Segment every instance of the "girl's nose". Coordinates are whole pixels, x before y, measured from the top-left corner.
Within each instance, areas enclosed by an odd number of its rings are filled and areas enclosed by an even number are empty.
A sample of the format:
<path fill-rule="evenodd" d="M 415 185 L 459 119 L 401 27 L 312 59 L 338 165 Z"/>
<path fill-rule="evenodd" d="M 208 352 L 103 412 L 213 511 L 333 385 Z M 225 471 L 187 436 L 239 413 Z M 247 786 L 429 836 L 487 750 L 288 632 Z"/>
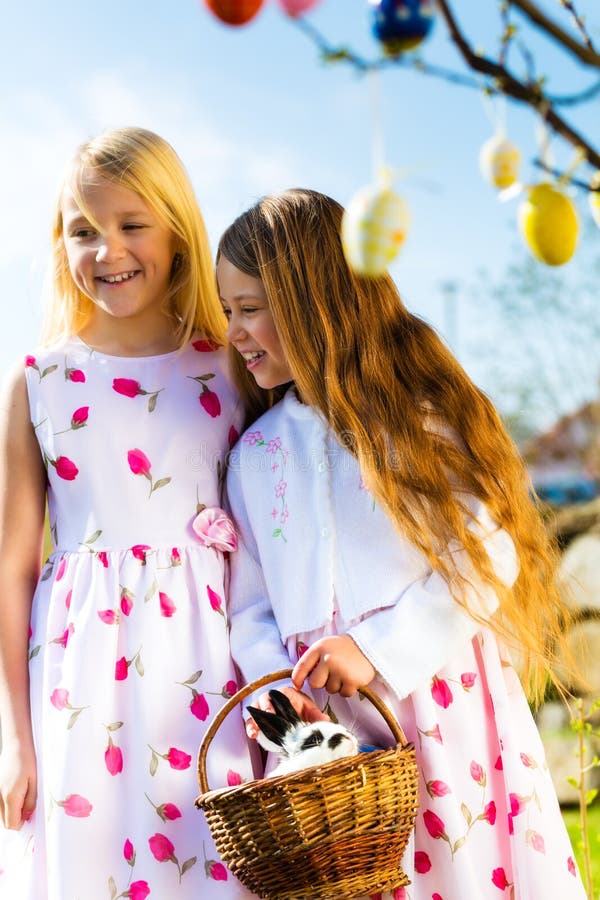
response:
<path fill-rule="evenodd" d="M 97 250 L 96 256 L 97 262 L 110 262 L 123 257 L 124 251 L 123 243 L 120 239 L 118 235 L 106 235 L 101 235 Z"/>
<path fill-rule="evenodd" d="M 226 338 L 230 343 L 234 343 L 246 337 L 246 333 L 238 317 L 231 313 L 226 331 Z"/>

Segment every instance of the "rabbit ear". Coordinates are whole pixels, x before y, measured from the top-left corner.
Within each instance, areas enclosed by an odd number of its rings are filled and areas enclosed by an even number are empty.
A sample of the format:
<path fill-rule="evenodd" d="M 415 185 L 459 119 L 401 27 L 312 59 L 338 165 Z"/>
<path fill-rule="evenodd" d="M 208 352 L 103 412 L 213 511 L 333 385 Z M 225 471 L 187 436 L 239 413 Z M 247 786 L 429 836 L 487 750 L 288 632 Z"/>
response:
<path fill-rule="evenodd" d="M 262 734 L 270 743 L 276 745 L 275 749 L 279 750 L 283 747 L 285 735 L 289 732 L 289 725 L 278 715 L 248 705 L 247 710 L 255 721 L 260 731 L 259 740 Z M 265 749 L 274 749 L 268 747 Z"/>
<path fill-rule="evenodd" d="M 301 724 L 301 720 L 296 712 L 287 696 L 276 688 L 269 691 L 269 697 L 276 714 L 290 726 L 295 726 Z"/>

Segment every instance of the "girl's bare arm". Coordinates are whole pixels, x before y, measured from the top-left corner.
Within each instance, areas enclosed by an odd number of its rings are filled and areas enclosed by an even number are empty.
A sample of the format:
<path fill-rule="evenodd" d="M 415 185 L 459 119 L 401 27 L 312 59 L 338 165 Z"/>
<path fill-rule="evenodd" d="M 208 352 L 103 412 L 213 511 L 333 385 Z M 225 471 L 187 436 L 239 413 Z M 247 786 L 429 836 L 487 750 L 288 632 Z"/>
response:
<path fill-rule="evenodd" d="M 25 377 L 22 366 L 7 378 L 0 401 L 0 720 L 2 743 L 0 753 L 0 816 L 6 827 L 17 828 L 32 814 L 36 800 L 36 769 L 30 715 L 28 657 L 29 628 L 32 599 L 41 564 L 45 502 L 46 476 L 37 441 L 30 420 Z"/>

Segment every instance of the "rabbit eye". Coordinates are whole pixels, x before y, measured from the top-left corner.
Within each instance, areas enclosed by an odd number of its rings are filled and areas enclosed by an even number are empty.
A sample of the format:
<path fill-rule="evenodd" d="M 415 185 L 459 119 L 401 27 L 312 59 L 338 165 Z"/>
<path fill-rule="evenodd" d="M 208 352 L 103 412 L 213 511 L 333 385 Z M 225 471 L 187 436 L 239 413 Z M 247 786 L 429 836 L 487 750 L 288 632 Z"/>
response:
<path fill-rule="evenodd" d="M 314 730 L 309 736 L 305 738 L 301 745 L 301 749 L 304 750 L 308 749 L 312 747 L 316 747 L 321 745 L 324 739 L 322 732 L 319 730 Z"/>

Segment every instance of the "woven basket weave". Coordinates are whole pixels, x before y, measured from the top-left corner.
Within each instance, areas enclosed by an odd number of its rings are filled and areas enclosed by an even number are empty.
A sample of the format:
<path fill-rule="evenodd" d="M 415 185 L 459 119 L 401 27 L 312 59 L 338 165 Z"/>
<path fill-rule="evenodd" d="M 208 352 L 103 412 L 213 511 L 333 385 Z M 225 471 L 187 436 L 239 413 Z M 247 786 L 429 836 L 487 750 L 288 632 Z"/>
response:
<path fill-rule="evenodd" d="M 201 793 L 195 804 L 204 811 L 219 854 L 232 873 L 249 889 L 264 900 L 337 900 L 365 896 L 406 885 L 410 882 L 399 865 L 415 820 L 417 808 L 417 770 L 414 745 L 408 743 L 402 730 L 382 700 L 367 687 L 360 690 L 386 721 L 397 743 L 393 748 L 368 752 L 290 774 L 256 780 L 237 786 L 209 791 L 206 772 L 206 757 L 210 745 L 223 720 L 236 705 L 260 687 L 290 676 L 291 668 L 262 677 L 239 690 L 216 715 L 204 737 L 198 754 L 198 778 Z"/>

